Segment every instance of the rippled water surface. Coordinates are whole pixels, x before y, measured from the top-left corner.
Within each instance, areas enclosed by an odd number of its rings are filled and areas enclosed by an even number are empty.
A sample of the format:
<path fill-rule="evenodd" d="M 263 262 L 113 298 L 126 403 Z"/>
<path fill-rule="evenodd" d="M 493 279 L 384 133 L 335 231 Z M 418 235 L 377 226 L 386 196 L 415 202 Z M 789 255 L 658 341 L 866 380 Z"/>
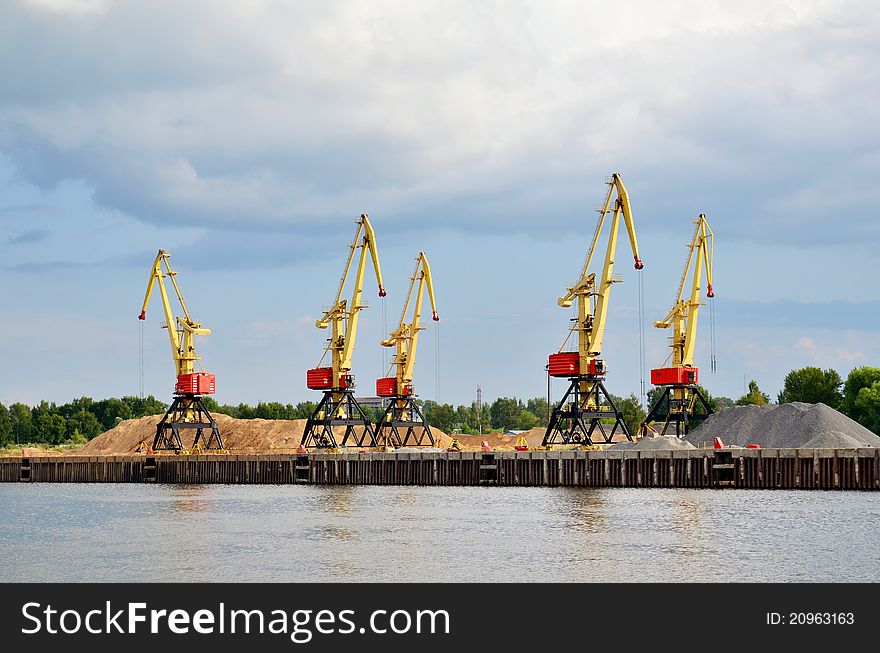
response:
<path fill-rule="evenodd" d="M 0 484 L 0 581 L 618 581 L 880 581 L 880 494 L 840 492 L 662 490 L 630 489 L 337 486 L 198 486 L 99 484 Z"/>

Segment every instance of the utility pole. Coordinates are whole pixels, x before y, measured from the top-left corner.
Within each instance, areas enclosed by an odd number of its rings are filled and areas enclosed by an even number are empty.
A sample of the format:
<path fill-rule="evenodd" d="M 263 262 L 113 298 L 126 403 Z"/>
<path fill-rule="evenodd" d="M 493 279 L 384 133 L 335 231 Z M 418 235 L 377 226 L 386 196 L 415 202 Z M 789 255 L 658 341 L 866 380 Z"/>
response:
<path fill-rule="evenodd" d="M 481 436 L 482 433 L 482 411 L 483 407 L 482 400 L 482 392 L 481 387 L 482 386 L 478 385 L 476 391 L 476 405 L 478 425 L 478 431 Z"/>
<path fill-rule="evenodd" d="M 551 379 L 549 371 L 549 364 L 544 366 L 547 373 L 547 421 L 549 425 L 551 417 L 552 412 L 551 397 Z"/>

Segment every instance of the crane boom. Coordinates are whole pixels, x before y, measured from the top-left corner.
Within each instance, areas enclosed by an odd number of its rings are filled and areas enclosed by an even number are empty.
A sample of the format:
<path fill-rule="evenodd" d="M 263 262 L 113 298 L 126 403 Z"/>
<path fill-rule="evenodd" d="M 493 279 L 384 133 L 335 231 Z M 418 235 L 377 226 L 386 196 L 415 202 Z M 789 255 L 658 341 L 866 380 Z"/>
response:
<path fill-rule="evenodd" d="M 578 317 L 572 330 L 578 332 L 579 356 L 579 368 L 583 374 L 590 366 L 590 361 L 601 354 L 608 309 L 611 286 L 619 281 L 613 278 L 613 269 L 618 237 L 620 218 L 624 218 L 632 250 L 635 270 L 645 267 L 640 257 L 628 193 L 618 173 L 614 173 L 608 183 L 609 189 L 602 208 L 598 210 L 599 219 L 579 281 L 567 289 L 567 293 L 558 299 L 558 304 L 565 308 L 570 307 L 575 300 L 578 304 Z M 612 219 L 600 281 L 597 287 L 595 273 L 589 273 L 590 267 L 606 217 L 611 212 Z M 567 339 L 560 348 L 560 353 L 564 349 Z"/>
<path fill-rule="evenodd" d="M 665 435 L 670 427 L 674 425 L 676 435 L 681 437 L 688 433 L 692 425 L 700 422 L 712 413 L 711 405 L 699 388 L 699 369 L 693 364 L 704 271 L 706 278 L 706 295 L 710 298 L 714 297 L 713 280 L 714 236 L 705 215 L 701 213 L 695 222 L 696 226 L 692 240 L 688 245 L 689 251 L 674 303 L 668 314 L 661 320 L 654 322 L 655 328 L 666 329 L 673 326 L 673 334 L 670 339 L 671 353 L 671 366 L 651 370 L 651 383 L 660 388 L 641 428 L 643 433 L 651 432 Z M 688 279 L 692 273 L 690 295 L 685 295 Z M 650 425 L 654 422 L 662 424 L 659 430 Z"/>
<path fill-rule="evenodd" d="M 700 214 L 694 223 L 696 227 L 692 240 L 688 246 L 689 251 L 675 301 L 669 313 L 661 320 L 654 322 L 655 327 L 663 329 L 673 326 L 672 347 L 672 367 L 677 368 L 694 367 L 694 354 L 699 311 L 701 305 L 702 277 L 705 268 L 708 298 L 715 297 L 712 283 L 714 248 L 714 235 L 704 214 Z M 684 298 L 685 289 L 689 273 L 693 266 L 693 271 L 691 288 L 689 298 Z"/>
<path fill-rule="evenodd" d="M 195 363 L 201 358 L 195 353 L 194 337 L 198 335 L 207 335 L 211 333 L 211 329 L 206 328 L 192 319 L 176 279 L 177 272 L 173 270 L 169 262 L 170 254 L 166 250 L 160 249 L 153 263 L 139 319 L 144 321 L 154 287 L 158 286 L 162 301 L 162 305 L 166 322 L 164 326 L 168 331 L 176 372 L 178 376 L 195 374 Z M 168 293 L 164 283 L 165 276 L 170 279 L 183 312 L 183 317 L 174 317 Z"/>
<path fill-rule="evenodd" d="M 609 188 L 602 207 L 598 211 L 599 217 L 579 280 L 566 289 L 566 293 L 558 299 L 558 304 L 565 309 L 577 302 L 577 315 L 567 337 L 557 352 L 550 355 L 547 368 L 549 376 L 570 378 L 569 389 L 552 412 L 542 444 L 592 443 L 592 435 L 597 429 L 609 443 L 619 427 L 629 439 L 629 433 L 620 413 L 604 386 L 602 379 L 606 372 L 604 361 L 599 359 L 602 349 L 612 285 L 618 282 L 613 273 L 621 216 L 625 222 L 632 251 L 635 269 L 641 270 L 644 266 L 640 257 L 628 192 L 618 173 L 613 173 L 607 183 Z M 599 275 L 590 270 L 606 218 L 610 213 L 611 222 L 602 270 Z M 578 353 L 563 351 L 571 337 L 576 332 L 578 343 Z M 614 425 L 607 434 L 602 420 L 614 417 Z"/>
<path fill-rule="evenodd" d="M 375 235 L 367 214 L 362 214 L 357 222 L 358 226 L 341 279 L 335 302 L 316 323 L 317 327 L 323 329 L 331 327 L 331 336 L 326 351 L 331 352 L 332 388 L 346 387 L 345 377 L 351 369 L 360 311 L 367 306 L 361 303 L 367 255 L 369 250 L 378 285 L 380 298 L 386 296 L 379 260 Z M 357 249 L 361 249 L 354 280 L 350 305 L 342 296 L 349 276 Z"/>
<path fill-rule="evenodd" d="M 376 446 L 375 434 L 370 419 L 353 395 L 354 377 L 350 374 L 360 312 L 367 306 L 361 303 L 368 251 L 372 260 L 380 297 L 386 297 L 379 260 L 377 242 L 368 215 L 363 213 L 356 222 L 358 226 L 354 239 L 350 245 L 348 255 L 334 303 L 315 324 L 320 329 L 331 328 L 331 335 L 318 367 L 307 370 L 307 385 L 310 389 L 323 390 L 323 396 L 307 420 L 300 443 L 303 448 L 314 446 L 325 448 L 345 447 L 350 438 L 360 447 L 369 439 L 370 446 Z M 350 302 L 343 297 L 355 258 L 357 248 L 361 250 L 357 262 Z M 334 428 L 345 428 L 341 441 L 337 442 Z M 331 359 L 330 368 L 320 366 L 329 351 Z"/>
<path fill-rule="evenodd" d="M 380 344 L 385 347 L 396 347 L 396 352 L 391 364 L 396 374 L 376 380 L 376 392 L 378 396 L 390 398 L 389 404 L 375 427 L 379 443 L 392 447 L 409 446 L 434 446 L 436 442 L 426 419 L 416 402 L 412 382 L 420 331 L 426 330 L 421 324 L 424 293 L 426 289 L 431 303 L 433 321 L 439 321 L 435 297 L 431 269 L 426 253 L 422 251 L 418 254 L 398 326 Z M 407 317 L 411 308 L 412 318 Z"/>
<path fill-rule="evenodd" d="M 421 315 L 424 292 L 426 288 L 432 308 L 432 320 L 439 320 L 437 310 L 430 265 L 425 253 L 421 251 L 416 259 L 416 264 L 398 326 L 388 337 L 379 343 L 385 347 L 396 347 L 397 351 L 391 365 L 396 369 L 394 394 L 401 396 L 410 394 L 419 336 L 419 332 L 425 330 L 421 325 Z M 413 313 L 411 320 L 407 321 L 407 312 L 412 303 Z"/>

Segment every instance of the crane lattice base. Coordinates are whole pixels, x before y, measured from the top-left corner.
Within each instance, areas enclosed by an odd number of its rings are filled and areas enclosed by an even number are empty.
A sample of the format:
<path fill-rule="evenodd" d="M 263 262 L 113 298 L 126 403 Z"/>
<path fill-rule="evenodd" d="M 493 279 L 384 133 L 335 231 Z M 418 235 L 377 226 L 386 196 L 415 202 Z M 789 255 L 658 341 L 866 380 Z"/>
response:
<path fill-rule="evenodd" d="M 666 435 L 670 427 L 674 425 L 675 435 L 680 438 L 688 434 L 692 425 L 698 425 L 713 413 L 706 398 L 696 385 L 689 385 L 685 386 L 665 386 L 663 392 L 651 408 L 643 424 L 649 425 L 653 422 L 662 422 L 662 430 L 650 429 L 661 435 Z M 674 398 L 674 390 L 685 390 L 689 395 L 689 399 L 683 400 Z M 703 407 L 704 412 L 697 411 L 698 404 Z"/>
<path fill-rule="evenodd" d="M 362 408 L 353 396 L 353 391 L 349 389 L 327 390 L 308 420 L 301 441 L 301 446 L 319 448 L 335 448 L 347 445 L 350 438 L 356 446 L 362 446 L 368 441 L 368 446 L 373 447 L 378 446 L 371 422 Z M 333 431 L 333 427 L 346 427 L 342 440 L 338 444 Z M 364 427 L 362 433 L 358 435 L 356 426 Z M 348 417 L 332 417 L 341 413 Z"/>
<path fill-rule="evenodd" d="M 224 449 L 217 423 L 205 407 L 199 395 L 176 395 L 169 409 L 157 425 L 157 430 L 152 447 L 153 451 L 165 450 L 180 451 L 184 449 L 180 434 L 182 430 L 195 430 L 195 435 L 190 449 Z"/>
<path fill-rule="evenodd" d="M 411 396 L 404 397 L 393 397 L 378 423 L 376 427 L 376 435 L 381 447 L 389 445 L 394 447 L 411 446 L 435 446 L 435 441 L 429 425 L 419 407 Z"/>
<path fill-rule="evenodd" d="M 553 409 L 542 444 L 546 446 L 568 444 L 594 444 L 594 435 L 598 432 L 603 443 L 611 443 L 615 434 L 622 433 L 631 442 L 632 438 L 622 418 L 622 414 L 614 403 L 601 380 L 575 377 L 571 380 L 568 390 L 557 405 Z M 593 383 L 591 390 L 585 395 L 580 391 L 580 386 L 586 379 Z M 600 409 L 603 399 L 608 403 L 611 409 Z M 603 424 L 602 420 L 614 419 L 613 425 Z"/>

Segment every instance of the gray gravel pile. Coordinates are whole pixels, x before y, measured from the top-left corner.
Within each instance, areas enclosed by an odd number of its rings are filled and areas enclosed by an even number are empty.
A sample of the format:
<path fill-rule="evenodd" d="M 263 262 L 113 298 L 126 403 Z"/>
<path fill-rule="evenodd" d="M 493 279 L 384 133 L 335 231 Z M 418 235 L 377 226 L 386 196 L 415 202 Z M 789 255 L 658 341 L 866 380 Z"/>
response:
<path fill-rule="evenodd" d="M 643 438 L 634 443 L 625 441 L 617 443 L 607 448 L 614 450 L 626 449 L 647 450 L 694 449 L 694 445 L 674 436 L 661 436 L 650 438 Z"/>
<path fill-rule="evenodd" d="M 838 431 L 830 431 L 818 435 L 807 442 L 804 446 L 806 448 L 822 448 L 837 449 L 865 447 L 866 443 L 861 442 L 859 439 L 845 433 Z"/>
<path fill-rule="evenodd" d="M 740 445 L 757 444 L 764 448 L 805 448 L 814 446 L 809 443 L 823 434 L 831 434 L 823 441 L 847 443 L 835 448 L 868 447 L 880 447 L 880 437 L 848 417 L 824 404 L 810 404 L 794 402 L 789 404 L 760 406 L 736 406 L 712 415 L 684 438 L 696 447 L 711 446 L 714 437 L 721 437 L 725 445 Z"/>

